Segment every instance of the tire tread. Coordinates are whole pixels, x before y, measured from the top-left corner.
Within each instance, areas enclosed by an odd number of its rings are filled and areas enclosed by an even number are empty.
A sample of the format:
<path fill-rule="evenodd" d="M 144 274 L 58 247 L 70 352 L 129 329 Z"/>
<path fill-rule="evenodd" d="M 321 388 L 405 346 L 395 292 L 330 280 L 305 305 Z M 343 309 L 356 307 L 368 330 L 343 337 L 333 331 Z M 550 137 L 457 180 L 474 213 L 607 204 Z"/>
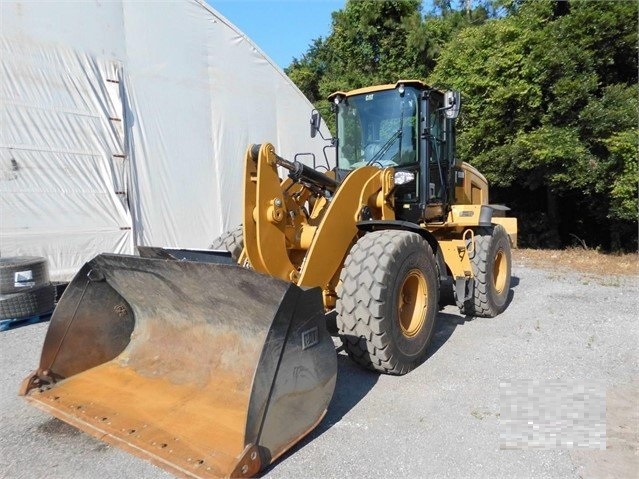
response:
<path fill-rule="evenodd" d="M 389 374 L 401 375 L 410 371 L 415 365 L 400 362 L 389 345 L 391 340 L 387 330 L 389 320 L 382 317 L 386 303 L 387 293 L 393 286 L 390 282 L 388 276 L 396 260 L 396 252 L 412 246 L 419 241 L 419 248 L 425 248 L 425 254 L 432 256 L 432 250 L 426 241 L 416 234 L 398 230 L 386 230 L 369 233 L 360 238 L 352 248 L 343 266 L 337 291 L 339 299 L 337 303 L 337 323 L 345 350 L 355 362 L 366 368 Z"/>
<path fill-rule="evenodd" d="M 208 249 L 227 251 L 231 253 L 231 257 L 236 261 L 238 261 L 244 247 L 243 234 L 243 229 L 242 225 L 239 225 L 234 228 L 224 233 L 213 241 Z"/>
<path fill-rule="evenodd" d="M 473 297 L 460 308 L 462 313 L 473 316 L 491 318 L 496 316 L 502 312 L 505 308 L 497 306 L 491 299 L 491 295 L 495 293 L 491 289 L 490 281 L 492 280 L 492 263 L 494 259 L 490 256 L 493 248 L 493 243 L 501 238 L 505 237 L 509 246 L 509 240 L 505 229 L 500 224 L 493 227 L 481 227 L 476 230 L 474 235 L 475 239 L 474 249 L 469 257 L 473 271 L 474 281 L 474 292 Z M 508 261 L 510 261 L 510 251 L 508 248 Z M 509 285 L 511 279 L 508 279 L 507 286 Z"/>
<path fill-rule="evenodd" d="M 0 295 L 0 320 L 11 319 L 23 319 L 44 314 L 52 310 L 55 304 L 56 292 L 56 287 L 52 284 L 47 284 L 19 293 Z"/>

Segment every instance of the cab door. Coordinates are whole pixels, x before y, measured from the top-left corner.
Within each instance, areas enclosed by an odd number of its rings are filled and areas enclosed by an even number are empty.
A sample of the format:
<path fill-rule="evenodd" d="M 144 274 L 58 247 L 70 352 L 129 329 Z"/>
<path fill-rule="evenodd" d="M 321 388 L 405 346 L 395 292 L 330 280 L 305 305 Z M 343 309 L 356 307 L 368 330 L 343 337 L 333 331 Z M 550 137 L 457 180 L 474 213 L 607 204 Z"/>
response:
<path fill-rule="evenodd" d="M 423 140 L 425 148 L 425 169 L 428 182 L 425 186 L 425 208 L 424 217 L 425 221 L 442 221 L 446 213 L 446 205 L 448 197 L 448 169 L 447 126 L 444 108 L 444 95 L 440 92 L 432 90 L 428 93 L 424 118 L 425 122 L 423 136 Z"/>

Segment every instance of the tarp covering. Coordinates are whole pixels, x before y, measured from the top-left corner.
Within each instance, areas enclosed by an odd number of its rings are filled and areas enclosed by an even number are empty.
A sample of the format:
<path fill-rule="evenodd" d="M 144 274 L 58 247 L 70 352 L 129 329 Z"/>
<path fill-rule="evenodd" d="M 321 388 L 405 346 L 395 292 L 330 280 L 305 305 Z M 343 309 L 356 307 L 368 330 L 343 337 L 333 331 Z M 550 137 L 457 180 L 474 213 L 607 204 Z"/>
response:
<path fill-rule="evenodd" d="M 309 137 L 309 121 L 312 105 L 283 73 L 247 37 L 207 5 L 197 0 L 151 3 L 131 1 L 61 3 L 55 2 L 0 2 L 0 256 L 37 255 L 48 257 L 52 279 L 69 279 L 83 263 L 100 252 L 134 253 L 136 245 L 206 248 L 215 237 L 240 223 L 243 159 L 245 148 L 251 143 L 272 142 L 281 156 L 292 158 L 298 152 L 314 153 L 318 163 L 324 163 L 324 139 Z"/>

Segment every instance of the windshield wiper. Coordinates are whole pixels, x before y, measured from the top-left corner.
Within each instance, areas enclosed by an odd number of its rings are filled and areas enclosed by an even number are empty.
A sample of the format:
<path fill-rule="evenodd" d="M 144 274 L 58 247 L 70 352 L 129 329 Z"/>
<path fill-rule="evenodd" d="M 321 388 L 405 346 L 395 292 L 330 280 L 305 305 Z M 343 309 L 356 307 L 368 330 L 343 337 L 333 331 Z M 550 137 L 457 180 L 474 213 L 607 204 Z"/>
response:
<path fill-rule="evenodd" d="M 396 139 L 400 139 L 399 146 L 399 154 L 401 160 L 401 149 L 402 145 L 401 141 L 403 134 L 403 123 L 405 102 L 402 98 L 401 104 L 400 117 L 400 122 L 398 130 L 394 133 L 380 149 L 366 164 L 366 166 L 369 166 L 380 160 L 383 156 L 393 145 Z"/>
<path fill-rule="evenodd" d="M 384 155 L 392 146 L 397 138 L 401 138 L 402 134 L 402 128 L 396 131 L 378 151 L 366 164 L 366 166 L 369 166 L 380 160 Z M 401 141 L 400 144 L 401 147 Z"/>

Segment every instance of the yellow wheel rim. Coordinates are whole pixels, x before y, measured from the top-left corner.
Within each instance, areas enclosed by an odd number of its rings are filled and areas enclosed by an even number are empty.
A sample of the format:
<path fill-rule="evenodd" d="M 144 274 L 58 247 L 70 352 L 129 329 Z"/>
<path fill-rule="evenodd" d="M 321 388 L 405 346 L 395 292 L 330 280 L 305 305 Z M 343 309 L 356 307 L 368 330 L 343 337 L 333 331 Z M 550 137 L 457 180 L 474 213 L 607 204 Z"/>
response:
<path fill-rule="evenodd" d="M 493 281 L 495 289 L 497 293 L 501 294 L 504 290 L 507 278 L 507 262 L 503 251 L 499 250 L 495 256 L 493 267 Z"/>
<path fill-rule="evenodd" d="M 399 323 L 403 334 L 407 337 L 413 337 L 421 330 L 425 317 L 425 310 L 428 303 L 427 290 L 425 277 L 419 269 L 414 269 L 409 271 L 403 282 L 399 291 L 398 306 L 398 313 Z"/>

